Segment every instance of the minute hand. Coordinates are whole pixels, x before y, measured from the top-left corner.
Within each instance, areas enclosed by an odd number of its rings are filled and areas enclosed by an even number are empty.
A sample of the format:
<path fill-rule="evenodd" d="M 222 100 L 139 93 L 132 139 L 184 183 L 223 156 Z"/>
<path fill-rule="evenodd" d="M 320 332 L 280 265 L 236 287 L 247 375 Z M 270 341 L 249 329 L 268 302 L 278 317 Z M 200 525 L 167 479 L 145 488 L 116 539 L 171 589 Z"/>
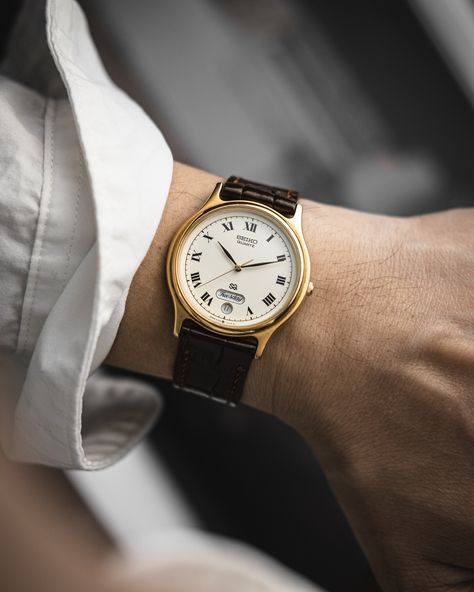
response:
<path fill-rule="evenodd" d="M 241 265 L 241 268 L 245 268 L 252 267 L 268 265 L 271 264 L 280 262 L 277 260 L 273 260 L 275 261 L 258 262 L 260 263 L 247 264 Z"/>

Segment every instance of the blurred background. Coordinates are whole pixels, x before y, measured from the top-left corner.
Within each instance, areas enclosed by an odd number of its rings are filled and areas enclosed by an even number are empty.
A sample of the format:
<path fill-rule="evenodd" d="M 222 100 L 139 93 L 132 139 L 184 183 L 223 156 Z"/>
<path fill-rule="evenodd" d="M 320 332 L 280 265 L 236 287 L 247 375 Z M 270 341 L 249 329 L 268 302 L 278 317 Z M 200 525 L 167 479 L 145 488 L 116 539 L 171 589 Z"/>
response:
<path fill-rule="evenodd" d="M 379 213 L 410 215 L 447 208 L 474 205 L 474 129 L 472 108 L 474 101 L 474 0 L 402 0 L 335 2 L 315 0 L 81 0 L 100 53 L 112 78 L 143 106 L 164 132 L 176 159 L 225 176 L 232 174 L 295 189 L 316 200 Z M 201 529 L 250 543 L 332 592 L 378 590 L 362 553 L 309 450 L 293 431 L 271 418 L 245 407 L 233 410 L 171 391 L 168 383 L 153 382 L 166 400 L 163 415 L 147 442 L 116 467 L 95 475 L 71 473 L 72 491 L 83 511 L 92 515 L 107 539 L 126 549 L 137 550 L 153 537 L 153 532 L 185 528 Z"/>
<path fill-rule="evenodd" d="M 176 159 L 228 176 L 236 171 L 249 178 L 296 188 L 307 197 L 360 209 L 397 214 L 409 214 L 470 203 L 474 181 L 472 101 L 474 94 L 474 3 L 470 0 L 387 0 L 382 3 L 365 0 L 345 4 L 310 0 L 82 0 L 98 44 L 112 77 L 139 101 L 164 132 Z"/>

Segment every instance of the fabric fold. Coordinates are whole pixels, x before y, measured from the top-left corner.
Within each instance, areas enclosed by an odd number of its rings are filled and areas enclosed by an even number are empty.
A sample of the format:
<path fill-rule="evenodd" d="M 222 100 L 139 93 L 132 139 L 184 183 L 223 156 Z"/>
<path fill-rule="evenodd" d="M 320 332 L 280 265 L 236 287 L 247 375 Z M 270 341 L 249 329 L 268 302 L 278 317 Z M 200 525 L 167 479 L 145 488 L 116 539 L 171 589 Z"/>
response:
<path fill-rule="evenodd" d="M 14 459 L 76 469 L 97 469 L 107 466 L 122 456 L 151 426 L 159 410 L 159 399 L 154 391 L 142 383 L 133 394 L 131 387 L 113 389 L 109 382 L 111 396 L 87 396 L 87 409 L 83 401 L 90 378 L 110 351 L 123 314 L 127 294 L 134 275 L 149 248 L 160 219 L 171 181 L 172 157 L 163 136 L 141 108 L 112 83 L 105 71 L 91 39 L 84 16 L 74 0 L 48 0 L 46 4 L 46 30 L 48 46 L 67 93 L 67 100 L 50 98 L 45 117 L 43 185 L 36 232 L 19 334 L 17 357 L 28 361 L 25 379 L 16 404 L 14 425 L 9 452 Z M 55 155 L 54 139 L 64 133 L 68 111 L 77 146 L 77 157 L 55 167 L 74 143 L 63 138 L 63 149 Z M 60 189 L 64 173 L 77 176 L 76 189 Z M 56 126 L 58 115 L 63 117 L 62 124 Z M 62 258 L 50 257 L 61 250 Z M 68 195 L 70 199 L 61 201 L 61 195 Z"/>

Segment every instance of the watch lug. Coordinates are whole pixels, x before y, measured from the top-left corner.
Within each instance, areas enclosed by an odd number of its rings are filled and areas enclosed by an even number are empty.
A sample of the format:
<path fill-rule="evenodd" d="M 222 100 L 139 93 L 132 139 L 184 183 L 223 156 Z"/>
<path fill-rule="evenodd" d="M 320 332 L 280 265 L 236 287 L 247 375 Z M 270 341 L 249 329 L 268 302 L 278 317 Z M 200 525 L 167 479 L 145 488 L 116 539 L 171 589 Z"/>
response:
<path fill-rule="evenodd" d="M 224 183 L 220 182 L 216 184 L 214 189 L 200 210 L 206 210 L 221 204 L 225 203 L 220 197 L 220 191 Z"/>
<path fill-rule="evenodd" d="M 292 218 L 288 219 L 288 221 L 293 228 L 302 235 L 302 217 L 303 209 L 301 204 L 298 204 L 296 208 L 294 216 Z"/>
<path fill-rule="evenodd" d="M 174 310 L 174 325 L 173 332 L 175 337 L 179 337 L 182 325 L 185 320 L 189 318 L 189 315 L 173 296 Z"/>
<path fill-rule="evenodd" d="M 255 358 L 258 359 L 262 356 L 267 345 L 274 332 L 279 328 L 277 327 L 272 327 L 260 332 L 255 336 L 258 342 L 256 351 Z"/>
<path fill-rule="evenodd" d="M 255 355 L 255 359 L 259 359 L 263 354 L 269 339 L 272 335 L 268 335 L 264 334 L 266 335 L 259 335 L 257 338 L 257 347 Z"/>

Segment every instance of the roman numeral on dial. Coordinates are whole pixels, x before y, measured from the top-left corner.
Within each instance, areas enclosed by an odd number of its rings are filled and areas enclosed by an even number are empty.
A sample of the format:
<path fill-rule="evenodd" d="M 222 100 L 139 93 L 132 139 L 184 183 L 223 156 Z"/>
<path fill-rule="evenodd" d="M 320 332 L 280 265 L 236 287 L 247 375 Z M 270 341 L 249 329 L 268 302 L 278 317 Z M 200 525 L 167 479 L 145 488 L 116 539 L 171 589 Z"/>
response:
<path fill-rule="evenodd" d="M 207 291 L 201 296 L 201 298 L 209 307 L 213 299 Z"/>
<path fill-rule="evenodd" d="M 245 221 L 245 230 L 250 232 L 254 232 L 255 233 L 257 228 L 257 224 L 250 222 Z"/>
<path fill-rule="evenodd" d="M 280 262 L 285 261 L 286 259 L 286 255 L 280 255 L 278 256 L 277 257 L 277 261 Z"/>
<path fill-rule="evenodd" d="M 271 293 L 270 293 L 265 297 L 263 298 L 263 302 L 268 306 L 269 306 L 276 300 L 275 296 Z"/>
<path fill-rule="evenodd" d="M 191 280 L 193 284 L 193 287 L 196 288 L 200 285 L 201 285 L 200 277 L 200 273 L 199 272 L 195 272 L 191 274 Z"/>
<path fill-rule="evenodd" d="M 212 240 L 213 240 L 213 237 L 209 235 L 205 234 L 204 234 L 203 238 L 207 239 L 208 243 Z"/>
<path fill-rule="evenodd" d="M 222 224 L 224 228 L 224 231 L 229 231 L 233 230 L 233 225 L 232 221 L 228 221 L 230 222 L 222 223 Z"/>
<path fill-rule="evenodd" d="M 286 277 L 278 275 L 276 280 L 276 284 L 280 285 L 284 285 L 286 281 Z"/>
<path fill-rule="evenodd" d="M 202 252 L 198 252 L 194 251 L 191 256 L 191 259 L 195 261 L 200 262 L 200 259 L 202 255 Z"/>
<path fill-rule="evenodd" d="M 253 312 L 251 308 L 249 307 L 247 307 L 247 315 L 253 315 Z"/>
<path fill-rule="evenodd" d="M 275 236 L 275 234 L 273 234 L 269 236 L 266 240 L 268 242 L 270 242 Z"/>

